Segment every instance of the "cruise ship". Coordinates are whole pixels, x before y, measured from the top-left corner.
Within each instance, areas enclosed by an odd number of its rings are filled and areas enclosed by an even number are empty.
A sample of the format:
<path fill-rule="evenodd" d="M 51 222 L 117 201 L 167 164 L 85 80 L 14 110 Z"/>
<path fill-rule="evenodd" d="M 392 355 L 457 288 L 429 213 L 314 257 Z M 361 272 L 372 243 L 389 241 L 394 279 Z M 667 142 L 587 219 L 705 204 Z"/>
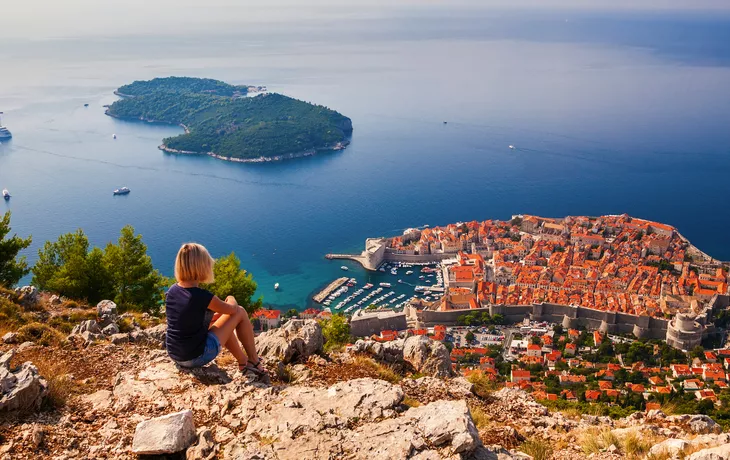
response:
<path fill-rule="evenodd" d="M 2 122 L 0 118 L 0 141 L 5 140 L 11 139 L 12 135 L 8 129 L 2 125 Z M 0 111 L 0 115 L 4 114 Z"/>

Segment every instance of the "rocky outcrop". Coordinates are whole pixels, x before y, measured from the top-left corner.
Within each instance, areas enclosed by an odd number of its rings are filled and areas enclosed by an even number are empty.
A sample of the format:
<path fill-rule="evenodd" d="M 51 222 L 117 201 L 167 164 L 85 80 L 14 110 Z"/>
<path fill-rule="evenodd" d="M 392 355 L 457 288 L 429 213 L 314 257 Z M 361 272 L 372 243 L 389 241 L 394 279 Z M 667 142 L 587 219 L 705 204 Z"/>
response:
<path fill-rule="evenodd" d="M 8 344 L 13 344 L 17 343 L 17 338 L 18 334 L 14 332 L 9 332 L 2 336 L 2 342 Z"/>
<path fill-rule="evenodd" d="M 186 449 L 195 441 L 196 437 L 192 411 L 187 410 L 140 422 L 136 427 L 132 445 L 132 452 L 139 455 L 153 455 L 177 453 Z"/>
<path fill-rule="evenodd" d="M 724 445 L 698 451 L 692 454 L 688 458 L 688 460 L 725 460 L 730 459 L 730 444 L 724 444 Z"/>
<path fill-rule="evenodd" d="M 97 319 L 99 324 L 102 329 L 105 328 L 111 324 L 118 322 L 119 318 L 117 311 L 117 305 L 113 301 L 109 300 L 102 300 L 96 305 L 97 311 Z"/>
<path fill-rule="evenodd" d="M 193 445 L 186 452 L 187 459 L 232 458 L 291 459 L 299 460 L 329 458 L 376 459 L 407 458 L 447 458 L 474 453 L 482 445 L 465 401 L 438 400 L 418 407 L 408 408 L 402 404 L 404 393 L 401 387 L 378 379 L 360 378 L 322 387 L 306 386 L 270 387 L 240 373 L 230 376 L 213 365 L 194 371 L 180 369 L 160 351 L 147 349 L 138 369 L 122 371 L 114 380 L 112 391 L 102 390 L 78 399 L 77 405 L 87 419 L 101 419 L 112 415 L 122 427 L 125 419 L 139 420 L 137 413 L 173 412 L 189 410 L 211 429 L 194 432 L 178 423 L 179 438 Z M 172 424 L 151 431 L 149 420 L 135 429 L 132 451 L 136 453 L 162 452 L 161 440 L 171 436 L 149 435 L 150 432 L 165 432 Z M 437 379 L 419 380 L 425 385 L 436 385 Z M 164 447 L 165 452 L 171 452 L 173 447 Z M 177 449 L 183 442 L 174 445 Z"/>
<path fill-rule="evenodd" d="M 35 286 L 24 286 L 15 289 L 15 292 L 18 297 L 18 302 L 23 305 L 28 306 L 33 306 L 37 304 L 39 299 L 39 292 Z"/>
<path fill-rule="evenodd" d="M 689 444 L 686 440 L 670 438 L 663 441 L 652 446 L 649 453 L 653 456 L 657 457 L 662 455 L 675 456 L 677 455 L 689 446 Z"/>
<path fill-rule="evenodd" d="M 10 368 L 10 361 L 15 354 L 12 350 L 0 356 L 0 411 L 26 411 L 39 409 L 48 390 L 47 382 L 40 375 L 37 368 L 31 362 L 26 362 L 16 369 Z"/>
<path fill-rule="evenodd" d="M 101 334 L 101 329 L 98 323 L 94 320 L 86 320 L 76 325 L 71 331 L 71 335 L 79 335 L 85 332 L 88 332 L 94 334 Z"/>
<path fill-rule="evenodd" d="M 405 378 L 400 383 L 401 387 L 404 388 L 409 396 L 414 397 L 418 400 L 431 402 L 441 399 L 464 399 L 473 396 L 473 389 L 474 385 L 463 377 L 459 377 L 451 379 L 441 379 L 427 376 L 416 379 Z"/>
<path fill-rule="evenodd" d="M 447 348 L 439 341 L 435 341 L 425 336 L 411 336 L 405 340 L 403 346 L 403 359 L 414 367 L 419 372 L 440 378 L 452 375 L 450 354 Z"/>
<path fill-rule="evenodd" d="M 309 356 L 321 352 L 324 343 L 324 339 L 320 325 L 314 320 L 307 320 L 291 319 L 283 327 L 263 333 L 256 337 L 256 347 L 260 356 L 276 359 L 285 364 L 298 360 L 306 360 Z"/>
<path fill-rule="evenodd" d="M 448 350 L 441 342 L 432 340 L 424 336 L 413 336 L 406 339 L 402 339 L 381 343 L 371 340 L 357 340 L 350 352 L 367 354 L 380 361 L 392 364 L 399 363 L 408 363 L 415 371 L 437 377 L 444 377 L 452 375 L 450 354 Z"/>

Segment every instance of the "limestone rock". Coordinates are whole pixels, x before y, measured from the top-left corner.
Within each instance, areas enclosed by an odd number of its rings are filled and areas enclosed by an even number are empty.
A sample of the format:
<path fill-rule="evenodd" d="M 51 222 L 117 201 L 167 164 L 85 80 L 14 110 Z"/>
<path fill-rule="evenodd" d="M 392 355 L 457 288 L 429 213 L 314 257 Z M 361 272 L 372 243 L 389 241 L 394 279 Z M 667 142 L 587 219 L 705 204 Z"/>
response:
<path fill-rule="evenodd" d="M 9 344 L 13 344 L 17 343 L 17 333 L 11 332 L 9 332 L 4 335 L 3 335 L 2 339 L 3 343 Z"/>
<path fill-rule="evenodd" d="M 34 286 L 23 286 L 15 289 L 15 293 L 19 296 L 19 302 L 24 305 L 29 306 L 35 305 L 38 301 L 39 294 L 37 288 Z"/>
<path fill-rule="evenodd" d="M 61 298 L 57 295 L 53 294 L 49 299 L 49 304 L 53 306 L 60 305 L 62 302 Z"/>
<path fill-rule="evenodd" d="M 166 331 L 167 327 L 166 324 L 161 324 L 156 326 L 149 328 L 144 331 L 150 341 L 154 341 L 159 345 L 164 345 L 166 340 Z"/>
<path fill-rule="evenodd" d="M 718 434 L 722 432 L 722 427 L 711 418 L 709 416 L 701 414 L 695 414 L 689 415 L 686 414 L 682 415 L 678 415 L 666 417 L 666 420 L 671 423 L 684 427 L 689 432 L 695 434 L 709 434 L 714 433 Z"/>
<path fill-rule="evenodd" d="M 37 368 L 31 362 L 26 362 L 16 369 L 10 369 L 9 364 L 14 352 L 11 350 L 0 357 L 0 411 L 31 410 L 37 410 L 40 406 L 48 390 L 47 382 L 40 376 Z"/>
<path fill-rule="evenodd" d="M 425 336 L 413 336 L 406 339 L 399 339 L 387 342 L 382 344 L 372 340 L 357 340 L 350 352 L 367 354 L 378 360 L 390 363 L 400 363 L 407 362 L 417 371 L 431 376 L 442 377 L 452 376 L 450 354 L 447 348 L 440 342 L 432 340 Z"/>
<path fill-rule="evenodd" d="M 197 438 L 197 443 L 189 448 L 186 453 L 186 460 L 210 460 L 215 457 L 215 454 L 217 449 L 217 445 L 213 439 L 213 435 L 210 429 L 206 427 L 202 427 L 198 429 Z"/>
<path fill-rule="evenodd" d="M 117 305 L 113 301 L 109 300 L 101 300 L 97 305 L 97 317 L 101 328 L 104 328 L 113 323 L 116 323 L 119 319 L 117 311 Z"/>
<path fill-rule="evenodd" d="M 444 377 L 452 375 L 450 354 L 448 350 L 441 342 L 432 340 L 428 337 L 419 335 L 410 337 L 405 340 L 403 348 L 403 359 L 408 362 L 419 372 L 434 376 Z"/>
<path fill-rule="evenodd" d="M 730 444 L 724 444 L 724 445 L 698 451 L 689 456 L 688 460 L 725 460 L 730 459 Z"/>
<path fill-rule="evenodd" d="M 190 409 L 141 422 L 136 427 L 132 445 L 132 452 L 139 455 L 154 455 L 174 453 L 183 451 L 195 441 L 196 435 L 193 419 L 193 414 Z"/>
<path fill-rule="evenodd" d="M 80 335 L 84 332 L 87 332 L 95 334 L 100 334 L 101 330 L 98 323 L 94 320 L 87 320 L 81 322 L 72 329 L 71 335 Z"/>
<path fill-rule="evenodd" d="M 110 336 L 109 339 L 112 344 L 118 345 L 122 344 L 127 343 L 130 341 L 129 334 L 122 333 L 118 333 Z"/>
<path fill-rule="evenodd" d="M 653 456 L 667 455 L 674 456 L 680 452 L 684 449 L 690 445 L 686 440 L 670 438 L 656 444 L 651 448 L 649 453 Z"/>
<path fill-rule="evenodd" d="M 120 332 L 119 328 L 116 323 L 111 323 L 102 329 L 102 334 L 106 336 L 111 336 L 119 333 Z"/>
<path fill-rule="evenodd" d="M 100 390 L 94 393 L 86 395 L 83 395 L 79 398 L 82 404 L 87 407 L 88 410 L 93 411 L 105 411 L 111 408 L 112 402 L 112 392 L 108 390 Z"/>
<path fill-rule="evenodd" d="M 22 343 L 17 347 L 17 352 L 22 352 L 32 348 L 35 346 L 35 343 L 31 341 L 26 341 Z"/>
<path fill-rule="evenodd" d="M 305 360 L 311 355 L 321 352 L 324 342 L 321 328 L 316 320 L 306 320 L 292 319 L 280 328 L 265 332 L 256 337 L 256 348 L 261 356 L 276 358 L 285 364 L 300 359 Z"/>
<path fill-rule="evenodd" d="M 409 409 L 404 418 L 414 418 L 418 429 L 429 442 L 435 446 L 442 446 L 448 443 L 453 453 L 461 453 L 471 451 L 479 444 L 479 435 L 470 415 L 465 401 L 438 401 L 427 405 Z"/>

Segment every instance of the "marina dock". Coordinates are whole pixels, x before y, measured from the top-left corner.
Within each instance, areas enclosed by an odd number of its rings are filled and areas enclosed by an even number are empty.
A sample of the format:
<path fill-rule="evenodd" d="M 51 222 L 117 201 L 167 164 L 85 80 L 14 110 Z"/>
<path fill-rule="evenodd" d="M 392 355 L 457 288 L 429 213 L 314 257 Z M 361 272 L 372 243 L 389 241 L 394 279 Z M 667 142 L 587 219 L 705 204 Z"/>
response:
<path fill-rule="evenodd" d="M 324 289 L 313 297 L 313 300 L 318 303 L 322 303 L 330 294 L 339 288 L 349 280 L 348 276 L 337 279 L 331 283 Z"/>

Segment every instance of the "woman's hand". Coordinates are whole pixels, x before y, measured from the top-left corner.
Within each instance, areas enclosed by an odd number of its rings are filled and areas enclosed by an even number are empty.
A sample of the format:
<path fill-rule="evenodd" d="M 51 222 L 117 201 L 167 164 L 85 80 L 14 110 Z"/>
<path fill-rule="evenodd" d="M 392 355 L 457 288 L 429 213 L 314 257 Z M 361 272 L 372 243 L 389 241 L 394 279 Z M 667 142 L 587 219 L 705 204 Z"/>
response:
<path fill-rule="evenodd" d="M 211 324 L 215 323 L 216 320 L 222 316 L 222 314 L 220 313 L 214 313 L 213 318 L 212 316 Z"/>

